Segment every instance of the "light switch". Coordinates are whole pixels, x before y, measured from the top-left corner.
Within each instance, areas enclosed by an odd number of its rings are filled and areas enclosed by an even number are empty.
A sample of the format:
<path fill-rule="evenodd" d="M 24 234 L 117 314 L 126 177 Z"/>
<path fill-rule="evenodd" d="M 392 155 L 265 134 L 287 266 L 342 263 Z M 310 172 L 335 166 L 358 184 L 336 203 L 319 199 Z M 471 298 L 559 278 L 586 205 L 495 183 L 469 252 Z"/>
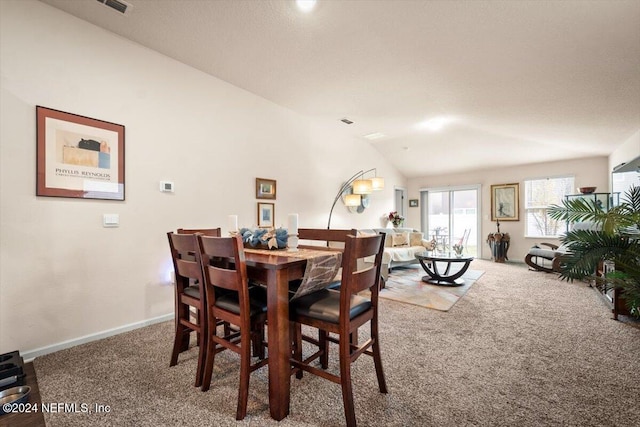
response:
<path fill-rule="evenodd" d="M 119 225 L 119 214 L 104 214 L 103 217 L 103 227 L 118 227 Z"/>

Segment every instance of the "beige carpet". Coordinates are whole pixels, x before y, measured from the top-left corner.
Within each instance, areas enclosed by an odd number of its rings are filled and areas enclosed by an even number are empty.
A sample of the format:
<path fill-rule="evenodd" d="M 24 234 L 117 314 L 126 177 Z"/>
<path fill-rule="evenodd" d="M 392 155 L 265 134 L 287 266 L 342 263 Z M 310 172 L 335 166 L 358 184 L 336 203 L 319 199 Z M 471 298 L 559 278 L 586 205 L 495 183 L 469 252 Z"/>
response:
<path fill-rule="evenodd" d="M 475 260 L 472 268 L 486 272 L 459 302 L 447 313 L 384 299 L 380 300 L 382 357 L 389 391 L 387 395 L 378 394 L 372 360 L 364 355 L 353 365 L 355 405 L 359 426 L 638 426 L 638 399 L 640 392 L 640 330 L 637 323 L 615 321 L 596 292 L 584 284 L 560 282 L 555 275 L 529 271 L 523 266 Z M 37 358 L 34 362 L 43 401 L 110 404 L 110 414 L 53 413 L 44 415 L 48 426 L 236 426 L 344 426 L 340 386 L 307 373 L 302 380 L 292 380 L 290 415 L 280 423 L 269 419 L 267 367 L 252 373 L 247 418 L 237 424 L 235 416 L 239 362 L 236 355 L 226 351 L 217 356 L 212 389 L 204 394 L 192 386 L 197 354 L 195 348 L 180 356 L 178 366 L 168 368 L 172 336 L 172 323 L 167 322 Z M 337 370 L 336 351 L 332 352 L 329 369 Z"/>
<path fill-rule="evenodd" d="M 443 311 L 449 311 L 458 300 L 464 296 L 477 279 L 481 277 L 484 272 L 470 269 L 460 278 L 464 279 L 464 284 L 459 286 L 451 286 L 433 285 L 422 281 L 422 277 L 427 273 L 419 266 L 396 267 L 389 276 L 384 288 L 380 293 L 380 297 L 404 303 L 416 305 L 427 308 Z M 472 262 L 471 267 L 475 264 Z"/>

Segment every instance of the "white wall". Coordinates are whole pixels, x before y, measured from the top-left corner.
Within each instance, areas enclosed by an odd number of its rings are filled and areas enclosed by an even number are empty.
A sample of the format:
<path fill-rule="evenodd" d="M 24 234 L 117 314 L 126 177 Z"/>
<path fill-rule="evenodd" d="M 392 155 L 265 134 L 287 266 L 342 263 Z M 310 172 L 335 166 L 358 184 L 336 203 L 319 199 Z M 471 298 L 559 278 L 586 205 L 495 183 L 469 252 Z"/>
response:
<path fill-rule="evenodd" d="M 235 87 L 38 2 L 31 1 L 0 2 L 1 123 L 0 152 L 0 353 L 16 350 L 27 351 L 165 315 L 173 311 L 173 289 L 169 282 L 170 262 L 166 232 L 182 227 L 226 226 L 227 214 L 238 214 L 240 226 L 256 224 L 255 177 L 277 179 L 276 224 L 286 224 L 286 213 L 299 212 L 301 227 L 325 227 L 330 207 L 340 184 L 359 169 L 375 168 L 387 179 L 385 191 L 372 195 L 372 206 L 362 215 L 351 214 L 339 203 L 334 213 L 332 228 L 379 226 L 379 216 L 393 208 L 393 185 L 405 185 L 405 179 L 367 143 L 345 137 L 340 122 L 317 123 Z M 36 135 L 35 109 L 38 105 L 117 123 L 126 126 L 126 202 L 35 197 Z M 103 213 L 119 213 L 121 227 L 110 229 L 101 227 Z M 175 194 L 158 192 L 159 180 L 175 181 Z"/>
<path fill-rule="evenodd" d="M 609 170 L 612 171 L 614 167 L 622 163 L 626 163 L 640 156 L 640 129 L 631 136 L 620 144 L 609 157 Z"/>
<path fill-rule="evenodd" d="M 509 232 L 511 239 L 508 255 L 510 260 L 522 262 L 529 249 L 533 244 L 543 241 L 557 243 L 557 239 L 543 239 L 525 238 L 525 223 L 523 219 L 524 197 L 524 181 L 528 179 L 541 178 L 552 176 L 575 175 L 575 187 L 590 186 L 596 186 L 599 192 L 608 192 L 609 171 L 607 156 L 567 161 L 542 163 L 476 171 L 467 173 L 408 179 L 409 192 L 408 199 L 419 199 L 420 189 L 435 187 L 458 186 L 476 184 L 481 185 L 482 191 L 481 207 L 482 215 L 480 238 L 480 245 L 483 259 L 491 256 L 486 240 L 488 234 L 496 231 L 496 224 L 490 220 L 490 186 L 497 184 L 520 183 L 520 221 L 501 221 L 500 232 Z M 420 229 L 420 212 L 420 208 L 409 208 L 408 221 L 405 225 Z"/>

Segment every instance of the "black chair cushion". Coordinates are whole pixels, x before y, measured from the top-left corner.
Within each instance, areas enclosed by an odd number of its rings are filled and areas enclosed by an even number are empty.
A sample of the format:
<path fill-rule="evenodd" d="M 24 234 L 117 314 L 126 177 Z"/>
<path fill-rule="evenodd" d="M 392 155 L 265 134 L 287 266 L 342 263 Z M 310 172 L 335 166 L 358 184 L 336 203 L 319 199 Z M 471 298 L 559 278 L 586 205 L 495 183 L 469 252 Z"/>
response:
<path fill-rule="evenodd" d="M 252 316 L 267 312 L 267 298 L 266 289 L 260 286 L 255 286 L 250 288 L 249 287 L 250 303 L 250 316 Z M 216 296 L 215 306 L 234 313 L 236 314 L 240 314 L 239 299 L 237 292 L 230 292 L 220 296 Z"/>
<path fill-rule="evenodd" d="M 184 294 L 185 294 L 194 298 L 199 299 L 200 299 L 200 295 L 199 288 L 196 284 L 196 286 L 189 286 L 184 288 Z"/>
<path fill-rule="evenodd" d="M 340 304 L 340 291 L 323 289 L 319 291 L 303 296 L 295 300 L 291 304 L 291 309 L 292 313 L 309 317 L 337 324 L 339 320 Z M 351 300 L 350 317 L 352 319 L 366 311 L 372 306 L 370 300 L 360 296 L 354 295 Z"/>

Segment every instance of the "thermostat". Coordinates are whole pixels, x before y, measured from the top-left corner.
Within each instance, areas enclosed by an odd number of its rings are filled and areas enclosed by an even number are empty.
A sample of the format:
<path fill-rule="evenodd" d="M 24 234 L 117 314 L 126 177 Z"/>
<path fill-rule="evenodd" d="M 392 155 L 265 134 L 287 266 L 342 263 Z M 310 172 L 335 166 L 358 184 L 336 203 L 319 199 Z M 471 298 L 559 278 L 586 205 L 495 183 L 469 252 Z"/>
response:
<path fill-rule="evenodd" d="M 174 192 L 174 183 L 169 181 L 160 181 L 160 191 L 163 192 Z"/>

